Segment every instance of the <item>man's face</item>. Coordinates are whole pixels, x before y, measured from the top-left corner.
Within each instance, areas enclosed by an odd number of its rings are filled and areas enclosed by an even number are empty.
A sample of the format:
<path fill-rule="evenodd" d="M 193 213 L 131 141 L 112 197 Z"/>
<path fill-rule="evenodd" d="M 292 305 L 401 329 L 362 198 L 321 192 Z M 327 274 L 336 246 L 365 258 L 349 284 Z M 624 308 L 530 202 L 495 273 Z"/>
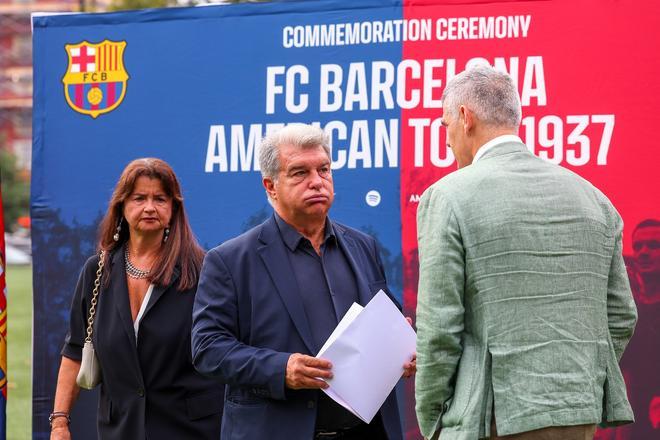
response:
<path fill-rule="evenodd" d="M 640 228 L 633 233 L 633 250 L 637 269 L 642 274 L 660 274 L 660 227 L 654 226 Z"/>
<path fill-rule="evenodd" d="M 311 219 L 319 220 L 326 217 L 334 199 L 334 192 L 330 160 L 322 146 L 301 149 L 290 145 L 282 145 L 279 150 L 280 169 L 276 182 L 268 178 L 264 178 L 264 184 L 270 195 L 277 212 L 286 220 L 298 223 Z"/>
<path fill-rule="evenodd" d="M 464 136 L 463 126 L 459 116 L 454 117 L 448 112 L 446 107 L 443 104 L 443 111 L 442 124 L 446 130 L 446 145 L 451 148 L 458 164 L 458 168 L 462 168 L 468 165 L 472 162 L 466 140 Z"/>

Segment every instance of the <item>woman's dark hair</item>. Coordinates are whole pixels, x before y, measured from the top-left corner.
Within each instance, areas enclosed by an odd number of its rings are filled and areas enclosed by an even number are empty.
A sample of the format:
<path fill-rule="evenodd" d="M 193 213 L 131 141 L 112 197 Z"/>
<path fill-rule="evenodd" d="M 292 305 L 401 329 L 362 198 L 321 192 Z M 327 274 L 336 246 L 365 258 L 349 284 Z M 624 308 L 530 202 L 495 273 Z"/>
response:
<path fill-rule="evenodd" d="M 169 227 L 169 238 L 162 244 L 160 252 L 148 277 L 149 281 L 157 285 L 167 285 L 171 282 L 175 268 L 178 264 L 181 271 L 177 288 L 183 290 L 192 288 L 196 285 L 204 256 L 204 252 L 194 236 L 188 221 L 183 205 L 183 200 L 179 182 L 171 167 L 165 161 L 155 158 L 140 158 L 129 163 L 123 171 L 115 187 L 106 213 L 99 228 L 99 251 L 104 250 L 109 254 L 124 245 L 129 237 L 129 228 L 123 216 L 123 204 L 133 191 L 138 178 L 143 176 L 160 181 L 165 192 L 172 200 L 172 216 Z M 119 240 L 115 241 L 113 237 L 120 222 L 122 227 L 119 236 Z"/>

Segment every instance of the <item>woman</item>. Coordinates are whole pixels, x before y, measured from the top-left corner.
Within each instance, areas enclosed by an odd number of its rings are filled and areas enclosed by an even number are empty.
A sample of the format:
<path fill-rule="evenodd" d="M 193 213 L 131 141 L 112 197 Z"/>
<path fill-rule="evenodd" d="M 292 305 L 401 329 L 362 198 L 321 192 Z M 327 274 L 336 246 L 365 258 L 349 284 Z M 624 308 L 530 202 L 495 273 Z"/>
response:
<path fill-rule="evenodd" d="M 104 264 L 95 315 L 92 339 L 101 368 L 102 379 L 97 417 L 98 436 L 102 439 L 219 439 L 223 396 L 223 385 L 197 373 L 192 366 L 190 337 L 192 305 L 204 253 L 194 237 L 186 216 L 179 184 L 171 167 L 160 159 L 147 158 L 133 161 L 124 170 L 116 186 L 100 228 L 99 252 L 104 251 Z M 71 310 L 70 328 L 63 349 L 51 422 L 51 439 L 70 439 L 69 414 L 79 392 L 76 382 L 87 325 L 87 320 L 99 259 L 97 255 L 88 260 L 83 268 L 76 288 Z"/>

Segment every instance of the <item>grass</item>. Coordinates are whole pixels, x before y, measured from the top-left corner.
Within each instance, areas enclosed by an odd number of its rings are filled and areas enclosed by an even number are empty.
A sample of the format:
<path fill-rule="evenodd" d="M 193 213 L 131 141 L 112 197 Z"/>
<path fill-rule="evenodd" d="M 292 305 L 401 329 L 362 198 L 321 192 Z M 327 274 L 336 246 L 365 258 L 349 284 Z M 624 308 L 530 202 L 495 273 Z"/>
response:
<path fill-rule="evenodd" d="M 8 326 L 7 340 L 8 344 L 8 394 L 7 417 L 7 440 L 22 440 L 31 438 L 32 412 L 32 351 L 31 343 L 32 321 L 32 266 L 8 266 L 6 273 L 7 290 Z"/>

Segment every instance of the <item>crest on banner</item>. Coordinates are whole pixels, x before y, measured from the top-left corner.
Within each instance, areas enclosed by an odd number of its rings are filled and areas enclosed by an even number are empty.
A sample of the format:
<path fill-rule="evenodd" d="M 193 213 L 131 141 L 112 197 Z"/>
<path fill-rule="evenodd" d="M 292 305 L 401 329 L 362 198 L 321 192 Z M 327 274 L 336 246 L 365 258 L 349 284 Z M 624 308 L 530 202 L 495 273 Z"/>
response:
<path fill-rule="evenodd" d="M 77 112 L 89 115 L 93 118 L 116 109 L 124 99 L 126 92 L 126 87 L 129 77 L 124 65 L 123 57 L 126 46 L 126 41 L 115 41 L 105 40 L 100 43 L 95 44 L 85 41 L 75 44 L 65 45 L 68 61 L 67 71 L 62 79 L 64 86 L 66 100 L 70 107 Z"/>

